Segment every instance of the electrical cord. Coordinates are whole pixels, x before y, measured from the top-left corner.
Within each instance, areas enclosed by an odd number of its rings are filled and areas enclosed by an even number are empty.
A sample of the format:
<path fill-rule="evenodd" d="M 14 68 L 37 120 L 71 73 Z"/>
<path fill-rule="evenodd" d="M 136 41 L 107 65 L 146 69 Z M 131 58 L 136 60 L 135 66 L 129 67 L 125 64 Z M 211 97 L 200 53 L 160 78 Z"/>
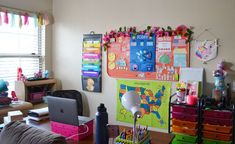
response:
<path fill-rule="evenodd" d="M 82 124 L 82 127 L 83 125 L 86 129 L 86 131 L 81 133 L 75 134 L 65 138 L 67 139 L 65 140 L 71 139 L 76 136 L 83 135 L 81 134 L 85 134 L 89 131 L 89 127 L 85 124 Z"/>

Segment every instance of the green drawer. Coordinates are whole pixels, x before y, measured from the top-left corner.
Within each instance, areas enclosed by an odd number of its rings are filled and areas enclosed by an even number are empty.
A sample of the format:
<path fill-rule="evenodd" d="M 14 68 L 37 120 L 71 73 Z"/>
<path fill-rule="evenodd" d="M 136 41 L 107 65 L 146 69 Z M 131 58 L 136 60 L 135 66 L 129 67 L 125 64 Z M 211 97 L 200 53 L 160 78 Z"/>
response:
<path fill-rule="evenodd" d="M 175 139 L 179 141 L 183 141 L 187 142 L 196 143 L 197 141 L 197 137 L 196 136 L 192 136 L 181 134 L 176 133 L 175 135 Z"/>
<path fill-rule="evenodd" d="M 174 139 L 171 144 L 196 144 L 193 142 L 187 142 L 178 140 L 174 138 Z"/>
<path fill-rule="evenodd" d="M 232 144 L 232 141 L 221 141 L 217 140 L 207 139 L 203 138 L 203 144 Z"/>

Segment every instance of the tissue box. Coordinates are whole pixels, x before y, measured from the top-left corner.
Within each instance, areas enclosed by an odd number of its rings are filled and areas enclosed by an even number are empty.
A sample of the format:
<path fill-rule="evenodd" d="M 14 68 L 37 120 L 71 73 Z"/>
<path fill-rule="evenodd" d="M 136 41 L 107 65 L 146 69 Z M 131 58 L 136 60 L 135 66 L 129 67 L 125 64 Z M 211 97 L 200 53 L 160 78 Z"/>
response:
<path fill-rule="evenodd" d="M 19 111 L 12 111 L 8 112 L 8 117 L 9 121 L 22 121 L 23 119 L 23 113 L 22 112 L 18 110 Z"/>
<path fill-rule="evenodd" d="M 86 138 L 88 136 L 93 134 L 93 118 L 92 120 L 85 122 L 84 125 L 74 126 L 75 125 L 66 124 L 58 122 L 52 121 L 50 122 L 51 126 L 51 130 L 56 133 L 66 137 L 67 138 L 72 139 L 76 141 Z"/>

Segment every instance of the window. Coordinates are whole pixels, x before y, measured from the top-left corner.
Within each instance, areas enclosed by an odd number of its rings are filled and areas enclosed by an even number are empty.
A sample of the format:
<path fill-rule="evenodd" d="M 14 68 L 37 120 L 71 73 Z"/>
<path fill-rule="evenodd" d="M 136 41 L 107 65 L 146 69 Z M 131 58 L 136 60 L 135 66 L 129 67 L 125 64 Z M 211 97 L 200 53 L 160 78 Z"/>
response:
<path fill-rule="evenodd" d="M 35 26 L 35 22 L 33 17 L 28 17 L 29 25 L 23 25 L 20 29 L 19 24 L 19 15 L 14 14 L 14 16 L 9 16 L 9 24 L 5 24 L 3 21 L 0 27 L 0 79 L 2 79 L 9 82 L 9 92 L 14 89 L 14 83 L 17 79 L 17 67 L 21 67 L 24 75 L 27 77 L 33 77 L 34 73 L 44 69 L 45 44 L 45 27 L 43 26 L 39 27 Z M 3 15 L 3 13 L 0 14 Z M 23 15 L 22 18 L 23 21 Z"/>

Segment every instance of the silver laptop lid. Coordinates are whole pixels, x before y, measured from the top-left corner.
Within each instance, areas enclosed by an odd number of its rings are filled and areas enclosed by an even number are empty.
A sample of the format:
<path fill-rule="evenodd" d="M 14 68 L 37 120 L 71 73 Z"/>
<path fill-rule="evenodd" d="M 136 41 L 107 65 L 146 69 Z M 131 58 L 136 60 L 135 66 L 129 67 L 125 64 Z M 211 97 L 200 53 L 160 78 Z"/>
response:
<path fill-rule="evenodd" d="M 77 103 L 75 99 L 64 98 L 49 96 L 47 96 L 48 105 L 49 111 L 49 116 L 51 121 L 59 122 L 61 123 L 73 125 L 78 126 L 79 124 L 78 116 Z"/>

